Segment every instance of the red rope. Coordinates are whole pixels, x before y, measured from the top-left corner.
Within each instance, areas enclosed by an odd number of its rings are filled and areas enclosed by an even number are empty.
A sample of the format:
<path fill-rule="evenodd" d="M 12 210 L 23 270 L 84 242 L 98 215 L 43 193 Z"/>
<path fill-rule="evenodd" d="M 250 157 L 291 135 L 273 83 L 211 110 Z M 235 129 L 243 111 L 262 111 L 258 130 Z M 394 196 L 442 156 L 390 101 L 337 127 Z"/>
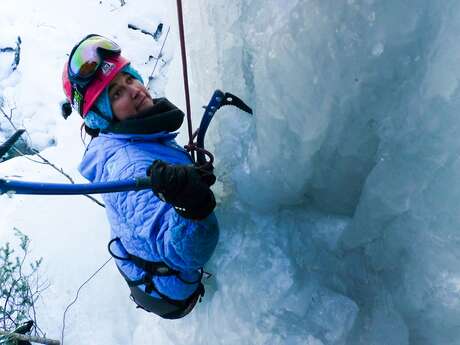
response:
<path fill-rule="evenodd" d="M 177 0 L 177 8 L 179 27 L 180 40 L 183 71 L 184 89 L 185 93 L 186 105 L 186 110 L 188 127 L 189 141 L 189 147 L 194 147 L 193 141 L 192 124 L 191 115 L 190 98 L 188 82 L 187 65 L 186 51 L 183 18 L 182 8 L 182 4 L 181 0 Z M 195 154 L 194 150 L 191 150 L 192 159 L 195 163 Z"/>

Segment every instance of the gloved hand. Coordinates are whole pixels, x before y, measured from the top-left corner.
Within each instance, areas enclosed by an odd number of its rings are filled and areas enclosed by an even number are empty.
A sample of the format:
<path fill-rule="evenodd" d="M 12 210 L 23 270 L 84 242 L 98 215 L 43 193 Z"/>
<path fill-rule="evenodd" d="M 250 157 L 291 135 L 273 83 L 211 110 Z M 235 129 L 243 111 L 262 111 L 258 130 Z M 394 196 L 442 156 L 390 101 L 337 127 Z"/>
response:
<path fill-rule="evenodd" d="M 198 168 L 193 165 L 173 165 L 160 160 L 155 160 L 151 166 L 147 169 L 147 174 L 150 178 L 152 183 L 152 189 L 157 196 L 164 201 L 173 205 L 176 211 L 183 217 L 198 220 L 206 218 L 214 209 L 216 205 L 215 199 L 213 193 L 209 187 L 215 182 L 216 178 L 212 171 L 212 166 L 205 168 Z"/>

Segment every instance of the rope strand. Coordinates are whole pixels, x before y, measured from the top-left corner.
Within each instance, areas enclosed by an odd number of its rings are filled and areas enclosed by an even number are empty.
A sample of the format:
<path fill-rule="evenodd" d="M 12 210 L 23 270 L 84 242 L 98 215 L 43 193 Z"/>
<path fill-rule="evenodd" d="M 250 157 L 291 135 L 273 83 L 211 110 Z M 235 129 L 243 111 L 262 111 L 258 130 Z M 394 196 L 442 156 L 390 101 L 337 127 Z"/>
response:
<path fill-rule="evenodd" d="M 179 27 L 180 40 L 183 71 L 184 89 L 185 93 L 187 118 L 189 139 L 189 145 L 192 147 L 193 143 L 192 122 L 191 117 L 190 96 L 189 91 L 186 54 L 185 37 L 183 20 L 182 5 L 182 0 L 177 0 L 177 8 Z M 195 152 L 191 151 L 192 160 L 195 162 Z"/>
<path fill-rule="evenodd" d="M 66 308 L 63 315 L 62 329 L 61 338 L 61 345 L 65 344 L 64 343 L 64 336 L 65 328 L 66 314 L 67 312 L 73 304 L 75 304 L 79 297 L 79 293 L 82 288 L 100 271 L 112 260 L 112 256 L 107 261 L 94 272 L 78 289 L 76 295 L 74 299 Z"/>

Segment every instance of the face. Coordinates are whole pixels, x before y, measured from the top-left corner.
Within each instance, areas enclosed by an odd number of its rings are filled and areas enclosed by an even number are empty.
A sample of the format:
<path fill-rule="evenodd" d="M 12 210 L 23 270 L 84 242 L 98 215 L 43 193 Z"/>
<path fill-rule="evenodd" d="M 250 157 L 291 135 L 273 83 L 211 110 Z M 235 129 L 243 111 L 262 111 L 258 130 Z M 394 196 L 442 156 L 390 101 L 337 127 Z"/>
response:
<path fill-rule="evenodd" d="M 153 106 L 153 101 L 145 87 L 136 79 L 126 73 L 119 73 L 111 82 L 109 85 L 109 96 L 112 108 L 113 114 L 120 121 L 136 117 L 139 112 L 149 107 Z"/>

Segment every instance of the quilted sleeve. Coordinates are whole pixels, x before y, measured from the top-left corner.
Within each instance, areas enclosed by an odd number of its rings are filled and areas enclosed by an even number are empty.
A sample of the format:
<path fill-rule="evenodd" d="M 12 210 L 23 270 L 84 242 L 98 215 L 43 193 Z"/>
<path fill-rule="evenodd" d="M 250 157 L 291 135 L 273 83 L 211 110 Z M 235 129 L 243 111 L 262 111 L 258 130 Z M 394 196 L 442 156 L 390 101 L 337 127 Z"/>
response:
<path fill-rule="evenodd" d="M 149 260 L 163 261 L 171 267 L 183 271 L 188 271 L 203 267 L 210 258 L 217 244 L 219 231 L 217 220 L 214 214 L 201 221 L 196 221 L 184 218 L 175 212 L 172 206 L 158 199 L 151 190 L 134 191 L 108 194 L 104 198 L 106 202 L 108 216 L 114 233 L 122 239 L 123 244 L 128 252 Z M 124 179 L 139 176 L 144 176 L 149 163 L 148 161 L 127 162 L 120 165 L 121 160 L 116 160 L 117 166 L 112 168 L 109 161 L 107 167 L 107 179 Z"/>

